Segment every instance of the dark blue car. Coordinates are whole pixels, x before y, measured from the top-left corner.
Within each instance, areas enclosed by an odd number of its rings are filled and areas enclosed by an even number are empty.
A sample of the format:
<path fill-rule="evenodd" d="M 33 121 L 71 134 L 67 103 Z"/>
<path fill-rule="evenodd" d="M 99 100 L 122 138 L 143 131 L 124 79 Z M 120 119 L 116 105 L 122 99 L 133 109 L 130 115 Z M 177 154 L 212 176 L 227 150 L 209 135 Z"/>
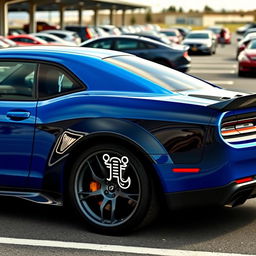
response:
<path fill-rule="evenodd" d="M 154 218 L 161 203 L 167 204 L 172 208 L 210 204 L 235 206 L 255 196 L 256 154 L 256 96 L 224 90 L 202 81 L 179 72 L 128 54 L 97 49 L 54 47 L 34 47 L 1 50 L 0 61 L 0 183 L 1 187 L 0 195 L 18 197 L 39 203 L 57 205 L 70 204 L 91 228 L 95 231 L 109 234 L 127 232 L 144 225 Z"/>

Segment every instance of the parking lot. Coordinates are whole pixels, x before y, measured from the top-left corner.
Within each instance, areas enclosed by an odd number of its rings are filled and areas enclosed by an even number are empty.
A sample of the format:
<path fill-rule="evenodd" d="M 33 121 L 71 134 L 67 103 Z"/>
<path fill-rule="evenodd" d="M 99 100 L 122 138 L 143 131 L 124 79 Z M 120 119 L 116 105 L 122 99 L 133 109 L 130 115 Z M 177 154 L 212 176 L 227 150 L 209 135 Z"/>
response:
<path fill-rule="evenodd" d="M 125 236 L 104 236 L 89 232 L 74 215 L 62 208 L 37 205 L 16 199 L 0 198 L 1 209 L 0 214 L 0 255 L 99 255 L 129 255 L 129 245 L 140 253 L 140 247 L 170 249 L 179 251 L 163 251 L 164 255 L 203 255 L 198 252 L 256 254 L 255 234 L 256 226 L 256 199 L 252 199 L 242 206 L 233 209 L 227 208 L 210 208 L 192 209 L 174 212 L 163 211 L 156 222 L 146 228 Z M 192 56 L 192 67 L 189 73 L 207 80 L 225 88 L 252 92 L 256 91 L 255 84 L 255 77 L 238 78 L 237 73 L 237 65 L 235 59 L 235 43 L 222 47 L 218 47 L 216 55 L 210 56 Z M 79 249 L 78 244 L 71 245 L 69 249 L 51 247 L 51 243 L 41 244 L 41 240 L 59 241 L 81 243 L 88 243 L 110 245 L 120 245 L 126 247 L 116 252 L 106 252 L 104 248 L 95 247 L 98 251 Z M 5 245 L 4 238 L 31 239 L 39 241 L 39 245 L 32 241 L 21 240 L 21 245 L 17 245 L 18 241 Z M 195 254 L 190 254 L 186 251 L 195 251 Z M 154 254 L 146 250 L 144 254 Z M 66 247 L 70 246 L 67 242 Z"/>

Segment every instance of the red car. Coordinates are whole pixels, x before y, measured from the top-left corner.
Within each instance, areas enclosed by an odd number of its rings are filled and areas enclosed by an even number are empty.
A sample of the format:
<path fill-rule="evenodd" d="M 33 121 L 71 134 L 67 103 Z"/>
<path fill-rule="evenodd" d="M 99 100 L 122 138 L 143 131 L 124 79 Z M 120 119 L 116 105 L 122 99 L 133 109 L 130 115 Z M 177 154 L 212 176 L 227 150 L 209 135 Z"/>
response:
<path fill-rule="evenodd" d="M 39 32 L 45 30 L 50 30 L 59 29 L 59 26 L 54 26 L 49 24 L 45 22 L 38 21 L 36 25 L 36 29 L 38 33 Z M 27 34 L 29 31 L 29 24 L 25 24 L 23 27 L 23 29 Z"/>
<path fill-rule="evenodd" d="M 250 42 L 244 51 L 241 52 L 238 57 L 239 65 L 238 75 L 241 76 L 242 76 L 248 73 L 252 73 L 256 74 L 256 39 Z"/>
<path fill-rule="evenodd" d="M 231 34 L 229 29 L 225 27 L 217 26 L 211 26 L 213 27 L 208 27 L 207 30 L 210 30 L 215 33 L 217 38 L 219 44 L 220 43 L 231 44 Z M 224 40 L 224 41 L 221 40 L 225 39 Z"/>
<path fill-rule="evenodd" d="M 15 42 L 16 42 L 17 45 L 22 46 L 40 45 L 48 45 L 48 44 L 45 40 L 35 37 L 31 35 L 27 35 L 23 34 L 25 35 L 8 36 L 8 38 Z"/>

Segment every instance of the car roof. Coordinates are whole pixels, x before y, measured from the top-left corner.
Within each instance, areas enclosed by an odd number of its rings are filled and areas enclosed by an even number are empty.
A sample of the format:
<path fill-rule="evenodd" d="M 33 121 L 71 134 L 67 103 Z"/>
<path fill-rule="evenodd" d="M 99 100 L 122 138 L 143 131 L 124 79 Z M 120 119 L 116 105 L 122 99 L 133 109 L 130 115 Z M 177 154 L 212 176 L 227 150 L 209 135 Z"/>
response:
<path fill-rule="evenodd" d="M 112 35 L 110 36 L 105 36 L 97 38 L 94 38 L 86 41 L 81 44 L 81 45 L 85 45 L 94 41 L 105 39 L 116 39 L 120 38 L 129 39 L 133 39 L 146 41 L 151 43 L 163 46 L 167 46 L 165 47 L 169 46 L 155 40 L 153 40 L 149 38 L 142 35 Z"/>
<path fill-rule="evenodd" d="M 209 30 L 192 30 L 194 31 L 190 31 L 189 34 L 194 33 L 205 33 L 209 34 L 213 33 Z"/>
<path fill-rule="evenodd" d="M 62 30 L 43 30 L 42 33 L 51 33 L 66 34 L 71 34 L 76 33 L 74 31 Z M 40 31 L 39 33 L 41 33 Z"/>
<path fill-rule="evenodd" d="M 31 47 L 24 47 L 10 48 L 6 50 L 1 50 L 1 57 L 10 56 L 16 56 L 16 58 L 20 56 L 20 57 L 24 58 L 25 54 L 26 58 L 28 59 L 37 54 L 45 58 L 53 56 L 58 56 L 59 59 L 65 58 L 69 55 L 79 55 L 82 57 L 90 57 L 97 58 L 101 59 L 115 56 L 126 55 L 130 55 L 128 54 L 110 50 L 101 49 L 85 48 L 79 47 L 57 46 L 35 46 Z"/>

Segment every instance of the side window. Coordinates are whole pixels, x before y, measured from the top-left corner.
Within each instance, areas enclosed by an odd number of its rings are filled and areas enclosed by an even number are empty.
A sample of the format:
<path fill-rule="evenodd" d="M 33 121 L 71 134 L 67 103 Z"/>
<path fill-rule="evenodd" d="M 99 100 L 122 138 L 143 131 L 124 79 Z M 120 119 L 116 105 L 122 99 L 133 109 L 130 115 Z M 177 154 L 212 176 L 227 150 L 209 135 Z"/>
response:
<path fill-rule="evenodd" d="M 87 47 L 98 48 L 107 49 L 111 49 L 112 44 L 113 40 L 111 39 L 107 39 L 105 40 L 100 40 L 98 41 L 87 45 Z"/>
<path fill-rule="evenodd" d="M 37 64 L 33 63 L 19 62 L 0 62 L 0 100 L 30 100 L 35 98 L 35 76 L 37 68 Z"/>
<path fill-rule="evenodd" d="M 66 74 L 66 72 L 58 68 L 51 65 L 41 64 L 40 63 L 39 72 L 38 82 L 39 92 L 39 98 L 47 98 L 57 96 L 62 94 L 76 91 L 84 88 L 83 86 L 73 80 L 70 76 Z"/>
<path fill-rule="evenodd" d="M 131 50 L 138 49 L 139 47 L 139 42 L 135 40 L 125 39 L 117 39 L 115 45 L 115 50 Z"/>

